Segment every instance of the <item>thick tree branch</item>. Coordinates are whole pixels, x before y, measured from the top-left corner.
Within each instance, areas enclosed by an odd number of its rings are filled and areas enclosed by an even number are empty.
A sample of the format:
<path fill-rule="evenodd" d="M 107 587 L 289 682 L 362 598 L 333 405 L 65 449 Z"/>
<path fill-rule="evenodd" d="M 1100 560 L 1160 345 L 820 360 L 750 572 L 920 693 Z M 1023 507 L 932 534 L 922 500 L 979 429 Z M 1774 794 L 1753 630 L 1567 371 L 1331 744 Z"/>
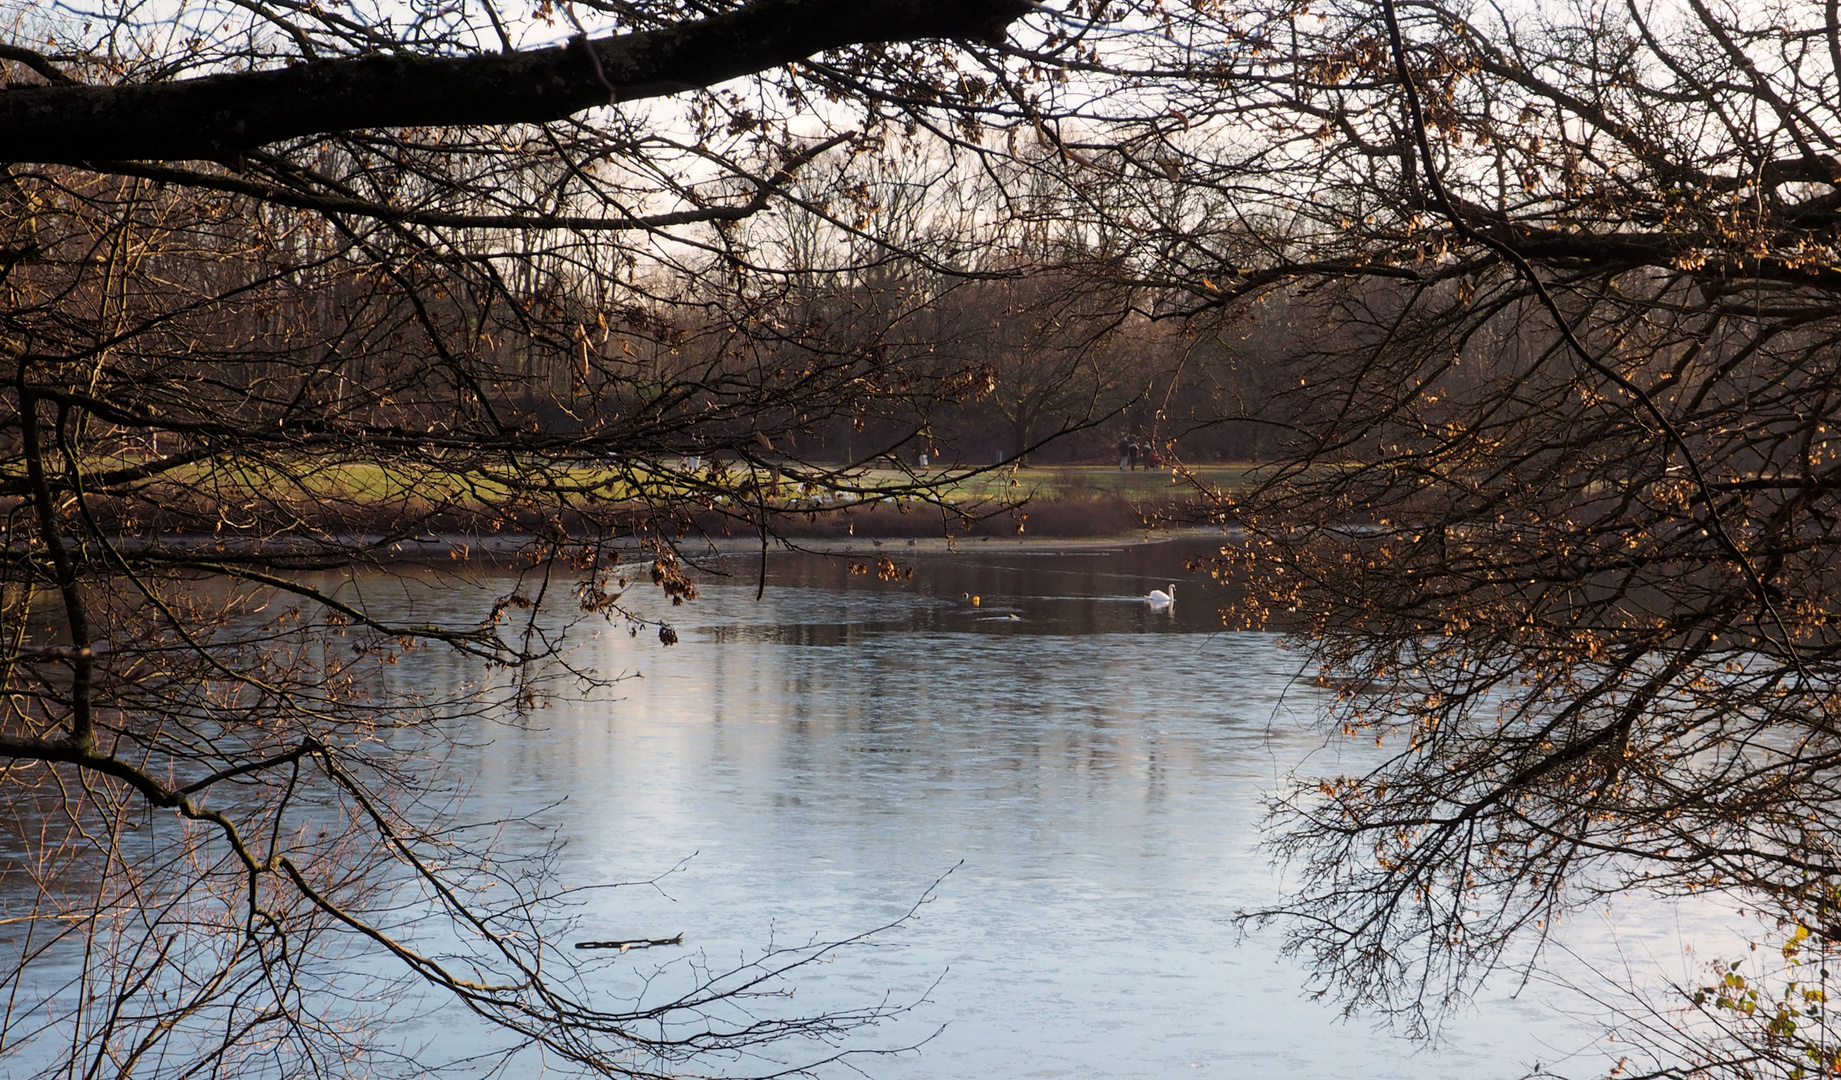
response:
<path fill-rule="evenodd" d="M 111 160 L 226 160 L 254 147 L 288 139 L 366 128 L 537 123 L 557 120 L 611 100 L 634 100 L 704 87 L 849 45 L 934 38 L 990 38 L 1034 6 L 1022 0 L 759 0 L 730 13 L 669 28 L 519 53 L 468 56 L 380 55 L 311 62 L 280 70 L 229 73 L 163 84 L 20 87 L 0 92 L 0 157 L 9 162 L 83 163 Z"/>

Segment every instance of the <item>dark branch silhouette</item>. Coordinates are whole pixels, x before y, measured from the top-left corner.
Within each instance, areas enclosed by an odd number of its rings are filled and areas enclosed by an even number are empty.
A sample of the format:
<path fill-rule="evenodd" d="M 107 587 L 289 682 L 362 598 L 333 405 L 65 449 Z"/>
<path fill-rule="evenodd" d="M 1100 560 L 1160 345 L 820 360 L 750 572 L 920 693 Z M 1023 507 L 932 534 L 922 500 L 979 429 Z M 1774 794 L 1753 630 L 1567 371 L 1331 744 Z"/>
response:
<path fill-rule="evenodd" d="M 736 10 L 663 28 L 523 52 L 435 56 L 401 48 L 336 59 L 308 60 L 280 69 L 232 72 L 149 84 L 15 86 L 0 93 L 0 161 L 78 164 L 122 160 L 236 160 L 244 152 L 279 141 L 371 128 L 547 123 L 614 100 L 630 101 L 702 88 L 845 46 L 936 38 L 981 40 L 1002 36 L 1005 26 L 1034 6 L 1017 0 L 756 0 Z M 18 58 L 43 74 L 48 68 L 21 51 Z"/>

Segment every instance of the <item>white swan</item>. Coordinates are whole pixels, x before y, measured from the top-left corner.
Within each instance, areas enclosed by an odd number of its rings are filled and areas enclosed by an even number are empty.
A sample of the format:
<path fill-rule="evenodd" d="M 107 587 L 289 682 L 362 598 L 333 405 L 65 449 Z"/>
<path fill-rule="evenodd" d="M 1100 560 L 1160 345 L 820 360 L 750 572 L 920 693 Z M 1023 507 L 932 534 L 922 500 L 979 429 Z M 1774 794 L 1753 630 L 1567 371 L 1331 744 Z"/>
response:
<path fill-rule="evenodd" d="M 1167 592 L 1160 590 L 1152 590 L 1145 598 L 1153 609 L 1165 608 L 1174 604 L 1174 585 L 1169 583 Z"/>

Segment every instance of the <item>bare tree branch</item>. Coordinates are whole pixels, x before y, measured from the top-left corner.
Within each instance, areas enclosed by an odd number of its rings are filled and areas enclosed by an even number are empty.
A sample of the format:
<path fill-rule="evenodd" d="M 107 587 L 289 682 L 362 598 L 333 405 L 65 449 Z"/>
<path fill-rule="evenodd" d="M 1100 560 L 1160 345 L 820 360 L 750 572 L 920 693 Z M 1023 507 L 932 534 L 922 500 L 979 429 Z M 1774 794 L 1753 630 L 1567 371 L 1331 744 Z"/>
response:
<path fill-rule="evenodd" d="M 1034 6 L 1021 0 L 756 0 L 734 11 L 666 28 L 524 52 L 457 56 L 423 55 L 408 50 L 302 63 L 284 69 L 227 73 L 155 84 L 22 86 L 0 91 L 0 161 L 78 163 L 118 160 L 235 160 L 240 152 L 284 140 L 367 128 L 513 124 L 550 122 L 599 105 L 671 94 L 711 85 L 845 46 L 933 38 L 989 39 Z"/>

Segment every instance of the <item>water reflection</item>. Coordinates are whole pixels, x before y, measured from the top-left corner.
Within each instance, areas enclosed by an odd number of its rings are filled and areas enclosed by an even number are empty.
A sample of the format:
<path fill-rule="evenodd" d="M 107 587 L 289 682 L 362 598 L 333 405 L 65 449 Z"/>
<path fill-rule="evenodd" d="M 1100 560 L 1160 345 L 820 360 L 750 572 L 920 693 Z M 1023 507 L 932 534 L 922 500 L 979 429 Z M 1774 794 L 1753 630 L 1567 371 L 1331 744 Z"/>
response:
<path fill-rule="evenodd" d="M 626 678 L 596 697 L 560 697 L 532 715 L 469 729 L 455 759 L 470 822 L 551 810 L 505 830 L 506 847 L 536 849 L 566 837 L 561 876 L 573 885 L 658 879 L 653 885 L 582 894 L 573 941 L 684 937 L 685 949 L 636 952 L 591 989 L 636 997 L 646 990 L 635 978 L 666 964 L 651 999 L 688 980 L 687 959 L 722 967 L 757 955 L 763 946 L 834 938 L 891 922 L 929 895 L 913 922 L 800 977 L 796 999 L 766 1006 L 804 1014 L 889 1001 L 916 1007 L 857 1046 L 921 1049 L 854 1064 L 888 1080 L 973 1077 L 1158 1077 L 1471 1078 L 1521 1076 L 1533 1062 L 1554 1063 L 1588 1042 L 1592 1029 L 1553 1012 L 1546 995 L 1495 990 L 1449 1025 L 1440 1049 L 1420 1051 L 1301 993 L 1305 973 L 1278 958 L 1270 936 L 1241 937 L 1234 913 L 1273 902 L 1281 883 L 1257 846 L 1264 801 L 1295 766 L 1330 772 L 1353 747 L 1312 734 L 1318 695 L 1274 636 L 1223 631 L 1216 609 L 1223 597 L 1184 569 L 1212 540 L 1031 551 L 1002 547 L 893 553 L 917 572 L 891 581 L 852 571 L 878 553 L 777 556 L 764 600 L 756 602 L 751 560 L 714 557 L 699 576 L 702 600 L 645 612 L 673 622 L 682 643 L 671 649 L 617 624 L 585 628 L 574 662 Z M 349 582 L 393 618 L 454 622 L 475 620 L 507 580 L 455 581 L 410 574 Z M 1588 968 L 1605 955 L 1685 979 L 1679 911 L 1625 923 L 1622 939 L 1574 937 Z M 419 650 L 391 672 L 410 689 L 439 693 L 480 681 L 478 666 L 446 650 Z M 403 1042 L 462 1059 L 483 1046 L 448 1009 L 400 1023 Z M 1176 582 L 1174 609 L 1154 610 L 1144 594 Z M 1603 1074 L 1595 1056 L 1565 1071 Z M 731 1063 L 744 1074 L 773 1069 L 759 1061 Z"/>
<path fill-rule="evenodd" d="M 953 867 L 917 920 L 871 950 L 806 975 L 798 995 L 802 1009 L 927 998 L 908 1018 L 881 1031 L 880 1046 L 926 1042 L 922 1051 L 866 1064 L 875 1075 L 902 1079 L 969 1076 L 1120 1077 L 1311 1075 L 1326 1078 L 1513 1076 L 1583 1037 L 1534 999 L 1495 998 L 1456 1025 L 1442 1050 L 1419 1053 L 1302 995 L 1302 973 L 1275 957 L 1271 939 L 1241 940 L 1231 916 L 1276 895 L 1275 873 L 1255 850 L 1262 799 L 1298 761 L 1332 754 L 1306 723 L 1317 691 L 1293 678 L 1297 661 L 1270 635 L 1223 633 L 1208 584 L 1183 573 L 1185 560 L 1211 546 L 1204 542 L 1042 552 L 916 553 L 914 579 L 889 582 L 850 572 L 850 558 L 778 557 L 765 599 L 757 604 L 746 560 L 716 566 L 736 578 L 705 577 L 699 602 L 658 610 L 683 636 L 674 650 L 612 629 L 587 650 L 602 672 L 632 672 L 613 701 L 557 705 L 501 737 L 474 763 L 482 802 L 507 807 L 566 798 L 554 821 L 570 839 L 565 872 L 576 880 L 645 879 L 695 855 L 656 889 L 623 890 L 590 911 L 581 933 L 610 939 L 686 934 L 686 943 L 719 961 L 736 959 L 770 939 L 800 941 L 870 927 L 898 916 Z M 1175 580 L 1175 611 L 1153 611 L 1142 595 Z"/>

